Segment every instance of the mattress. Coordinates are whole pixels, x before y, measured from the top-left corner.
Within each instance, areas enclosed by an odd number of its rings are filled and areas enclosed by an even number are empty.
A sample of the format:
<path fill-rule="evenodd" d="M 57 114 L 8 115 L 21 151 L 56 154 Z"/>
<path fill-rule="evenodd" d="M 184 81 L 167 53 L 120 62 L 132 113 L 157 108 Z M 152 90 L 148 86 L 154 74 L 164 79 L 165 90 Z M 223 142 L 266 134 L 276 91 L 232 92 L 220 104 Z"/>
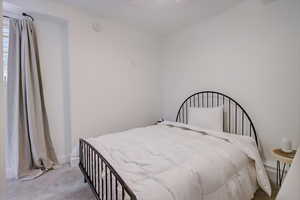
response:
<path fill-rule="evenodd" d="M 257 183 L 268 193 L 270 193 L 269 183 L 261 161 L 255 146 L 249 137 L 239 136 L 232 136 L 229 134 L 220 132 L 216 133 L 208 130 L 200 130 L 197 128 L 177 123 L 169 123 L 165 122 L 158 125 L 134 129 L 118 133 L 88 139 L 87 141 L 97 149 L 115 169 L 136 195 L 138 200 L 216 200 L 220 199 L 225 200 L 251 200 L 258 186 Z"/>

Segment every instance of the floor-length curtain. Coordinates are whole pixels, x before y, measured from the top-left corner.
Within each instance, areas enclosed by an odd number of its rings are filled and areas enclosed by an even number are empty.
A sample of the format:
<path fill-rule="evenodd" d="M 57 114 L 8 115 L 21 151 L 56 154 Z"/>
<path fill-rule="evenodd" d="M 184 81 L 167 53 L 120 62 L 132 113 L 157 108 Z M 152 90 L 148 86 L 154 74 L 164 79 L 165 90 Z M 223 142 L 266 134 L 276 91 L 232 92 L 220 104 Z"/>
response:
<path fill-rule="evenodd" d="M 57 161 L 50 136 L 46 111 L 44 101 L 37 42 L 33 22 L 28 19 L 10 19 L 9 36 L 8 70 L 7 85 L 7 133 L 8 143 L 7 148 L 8 164 L 12 173 L 11 176 L 17 178 L 28 177 L 35 177 L 47 170 L 52 168 Z"/>

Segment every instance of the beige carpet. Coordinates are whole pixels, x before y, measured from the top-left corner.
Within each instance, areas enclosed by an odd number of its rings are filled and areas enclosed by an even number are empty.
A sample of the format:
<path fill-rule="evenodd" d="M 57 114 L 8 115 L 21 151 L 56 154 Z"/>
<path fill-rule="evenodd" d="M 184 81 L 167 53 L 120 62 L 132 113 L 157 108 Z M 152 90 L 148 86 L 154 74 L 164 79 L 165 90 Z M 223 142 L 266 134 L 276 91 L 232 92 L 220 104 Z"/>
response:
<path fill-rule="evenodd" d="M 66 166 L 57 170 L 51 171 L 37 179 L 32 181 L 23 182 L 17 181 L 10 181 L 8 185 L 8 193 L 7 200 L 95 200 L 95 199 L 88 185 L 84 183 L 81 173 L 78 168 L 71 168 Z M 256 194 L 254 200 L 263 200 L 276 199 L 274 198 L 268 198 L 260 189 Z"/>

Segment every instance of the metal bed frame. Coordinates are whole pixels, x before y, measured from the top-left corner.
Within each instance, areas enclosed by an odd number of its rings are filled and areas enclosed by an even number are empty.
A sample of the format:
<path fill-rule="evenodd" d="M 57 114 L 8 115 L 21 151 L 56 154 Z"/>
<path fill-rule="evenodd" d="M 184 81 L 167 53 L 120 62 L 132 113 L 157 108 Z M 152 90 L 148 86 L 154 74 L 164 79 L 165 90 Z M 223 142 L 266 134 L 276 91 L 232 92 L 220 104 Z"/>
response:
<path fill-rule="evenodd" d="M 97 200 L 125 200 L 123 199 L 137 200 L 136 196 L 126 183 L 113 167 L 93 146 L 83 139 L 80 139 L 79 144 L 79 157 L 80 155 L 79 167 L 82 172 L 84 177 L 84 181 L 88 183 Z M 189 96 L 181 105 L 176 118 L 176 122 L 188 123 L 188 107 L 205 107 L 203 108 L 223 106 L 224 111 L 223 114 L 223 130 L 229 133 L 249 136 L 255 139 L 256 144 L 258 145 L 258 140 L 255 128 L 248 114 L 240 104 L 230 97 L 222 93 L 211 91 L 202 91 Z"/>

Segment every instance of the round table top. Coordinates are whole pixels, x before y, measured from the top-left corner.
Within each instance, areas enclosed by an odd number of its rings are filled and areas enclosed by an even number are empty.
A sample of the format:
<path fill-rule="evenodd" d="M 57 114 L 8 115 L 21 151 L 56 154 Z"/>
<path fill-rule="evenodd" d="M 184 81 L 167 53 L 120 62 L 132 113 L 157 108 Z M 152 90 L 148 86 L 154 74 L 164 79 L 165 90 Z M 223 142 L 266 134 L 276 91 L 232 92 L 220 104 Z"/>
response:
<path fill-rule="evenodd" d="M 296 150 L 291 151 L 293 152 L 287 153 L 285 152 L 280 149 L 273 149 L 272 152 L 273 156 L 278 160 L 284 162 L 288 164 L 291 164 L 296 153 Z"/>

